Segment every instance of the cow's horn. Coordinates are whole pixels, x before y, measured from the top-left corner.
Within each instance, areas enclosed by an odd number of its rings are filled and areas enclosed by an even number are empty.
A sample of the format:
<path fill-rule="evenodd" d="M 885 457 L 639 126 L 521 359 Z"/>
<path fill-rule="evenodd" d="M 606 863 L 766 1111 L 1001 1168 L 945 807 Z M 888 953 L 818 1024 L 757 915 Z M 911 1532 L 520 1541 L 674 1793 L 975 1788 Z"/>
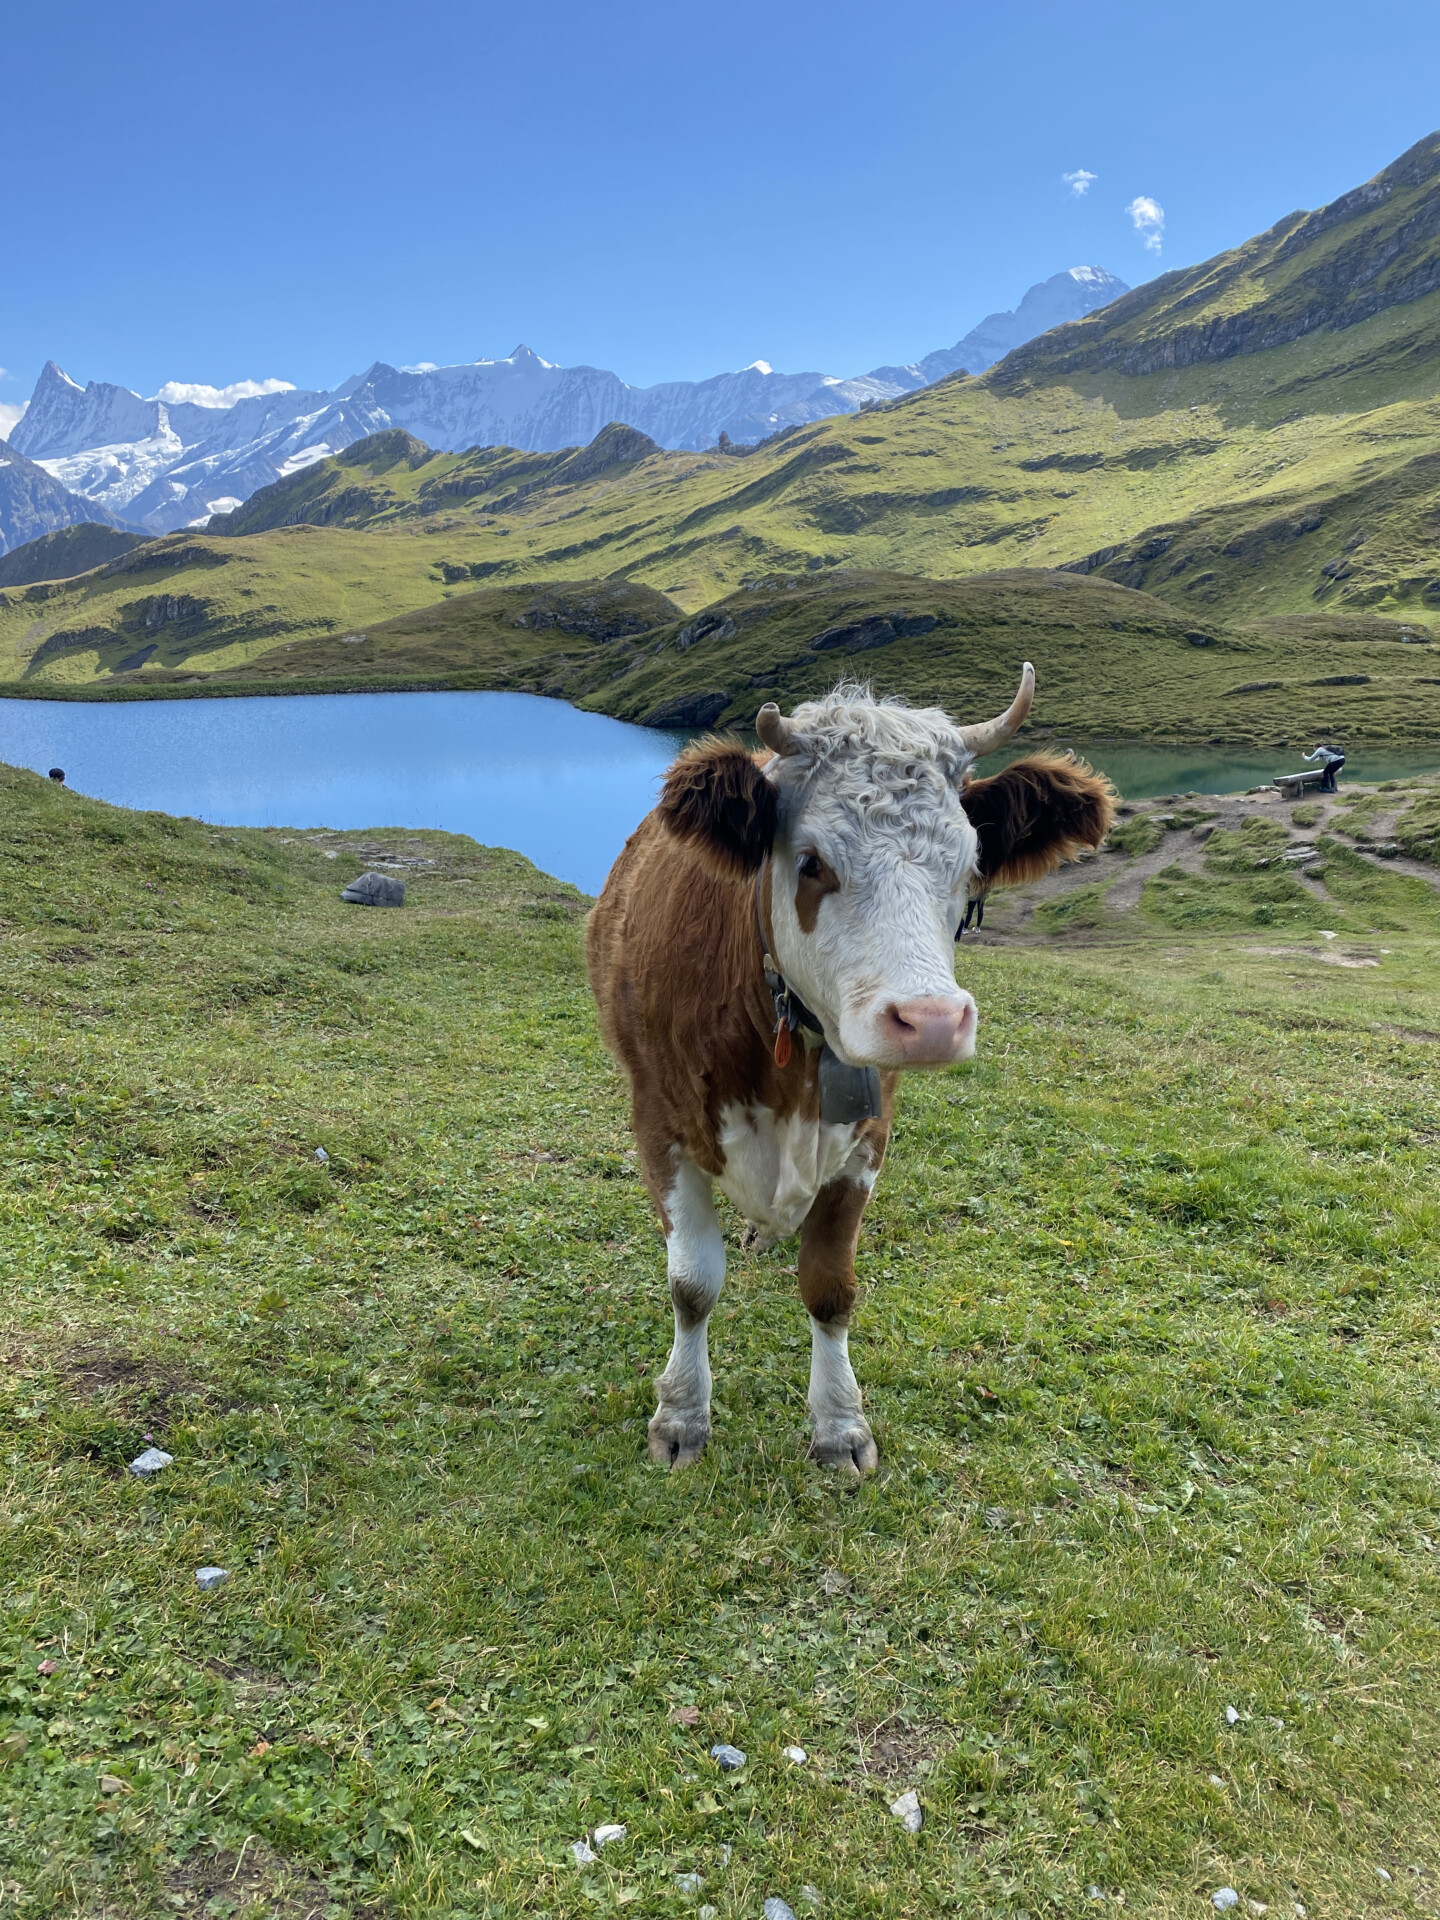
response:
<path fill-rule="evenodd" d="M 782 715 L 775 702 L 767 702 L 760 708 L 756 718 L 756 731 L 763 744 L 781 757 L 799 751 L 790 720 Z"/>
<path fill-rule="evenodd" d="M 1027 661 L 1023 666 L 1019 690 L 1009 708 L 995 719 L 958 729 L 960 736 L 966 746 L 978 759 L 1010 742 L 1028 715 L 1034 696 L 1035 678 L 1033 665 Z"/>

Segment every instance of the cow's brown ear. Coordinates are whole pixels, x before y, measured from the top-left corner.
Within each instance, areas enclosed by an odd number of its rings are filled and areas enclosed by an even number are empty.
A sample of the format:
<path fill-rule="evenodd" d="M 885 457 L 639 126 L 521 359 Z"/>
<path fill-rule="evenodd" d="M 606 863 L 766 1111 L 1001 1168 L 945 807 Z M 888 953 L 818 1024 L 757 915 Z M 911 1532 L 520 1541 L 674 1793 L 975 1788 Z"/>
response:
<path fill-rule="evenodd" d="M 739 878 L 759 871 L 774 839 L 777 811 L 776 791 L 751 754 L 734 739 L 707 739 L 684 749 L 666 776 L 657 810 L 665 827 L 720 877 Z"/>
<path fill-rule="evenodd" d="M 1039 754 L 1018 760 L 994 776 L 967 782 L 961 791 L 961 801 L 980 841 L 977 891 L 1026 883 L 1048 874 L 1083 849 L 1099 847 L 1112 823 L 1117 796 L 1109 780 L 1070 754 Z"/>

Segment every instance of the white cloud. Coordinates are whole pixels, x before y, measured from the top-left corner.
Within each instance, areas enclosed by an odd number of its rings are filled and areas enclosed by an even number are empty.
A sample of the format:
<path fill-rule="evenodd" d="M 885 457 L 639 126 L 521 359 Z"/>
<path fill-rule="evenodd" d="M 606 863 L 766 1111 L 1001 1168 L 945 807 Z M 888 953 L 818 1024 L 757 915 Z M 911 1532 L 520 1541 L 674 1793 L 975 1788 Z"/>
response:
<path fill-rule="evenodd" d="M 27 410 L 28 401 L 17 404 L 0 404 L 0 440 L 6 440 Z"/>
<path fill-rule="evenodd" d="M 1098 176 L 1094 173 L 1082 168 L 1075 171 L 1062 174 L 1062 182 L 1068 185 L 1075 197 L 1083 197 L 1091 184 Z"/>
<path fill-rule="evenodd" d="M 242 380 L 221 388 L 201 383 L 166 382 L 154 397 L 164 404 L 188 403 L 214 409 L 227 409 L 243 399 L 295 390 L 294 383 L 276 379 L 262 381 Z"/>
<path fill-rule="evenodd" d="M 1137 233 L 1142 236 L 1145 248 L 1158 254 L 1161 250 L 1165 225 L 1165 213 L 1160 204 L 1151 196 L 1137 195 L 1125 208 Z"/>

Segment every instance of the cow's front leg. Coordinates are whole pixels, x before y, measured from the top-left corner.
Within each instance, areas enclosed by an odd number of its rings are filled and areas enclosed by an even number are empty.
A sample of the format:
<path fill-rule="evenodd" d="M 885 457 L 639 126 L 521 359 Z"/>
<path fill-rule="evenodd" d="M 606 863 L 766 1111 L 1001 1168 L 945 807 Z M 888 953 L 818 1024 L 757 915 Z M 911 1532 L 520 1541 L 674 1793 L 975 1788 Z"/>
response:
<path fill-rule="evenodd" d="M 801 1295 L 811 1320 L 812 1354 L 809 1399 L 812 1422 L 812 1455 L 823 1464 L 837 1466 L 857 1476 L 877 1467 L 878 1454 L 848 1354 L 849 1319 L 856 1293 L 854 1258 L 860 1222 L 875 1175 L 867 1167 L 835 1179 L 820 1190 L 802 1226 L 798 1271 Z"/>
<path fill-rule="evenodd" d="M 674 1341 L 667 1366 L 657 1382 L 659 1405 L 647 1428 L 652 1458 L 673 1468 L 687 1465 L 699 1457 L 710 1436 L 711 1375 L 708 1354 L 708 1320 L 726 1276 L 724 1242 L 714 1208 L 711 1179 L 689 1159 L 678 1160 L 674 1182 L 664 1197 L 669 1286 L 674 1312 Z"/>

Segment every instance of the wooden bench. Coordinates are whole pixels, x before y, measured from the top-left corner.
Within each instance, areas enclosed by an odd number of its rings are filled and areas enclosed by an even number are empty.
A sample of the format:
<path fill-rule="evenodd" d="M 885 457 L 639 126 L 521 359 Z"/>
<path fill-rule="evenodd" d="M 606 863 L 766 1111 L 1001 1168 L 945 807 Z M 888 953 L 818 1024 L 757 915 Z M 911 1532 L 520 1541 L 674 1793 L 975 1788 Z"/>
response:
<path fill-rule="evenodd" d="M 1294 800 L 1299 798 L 1309 789 L 1319 789 L 1326 776 L 1326 769 L 1317 767 L 1293 773 L 1276 774 L 1273 778 L 1273 784 L 1285 799 Z"/>

